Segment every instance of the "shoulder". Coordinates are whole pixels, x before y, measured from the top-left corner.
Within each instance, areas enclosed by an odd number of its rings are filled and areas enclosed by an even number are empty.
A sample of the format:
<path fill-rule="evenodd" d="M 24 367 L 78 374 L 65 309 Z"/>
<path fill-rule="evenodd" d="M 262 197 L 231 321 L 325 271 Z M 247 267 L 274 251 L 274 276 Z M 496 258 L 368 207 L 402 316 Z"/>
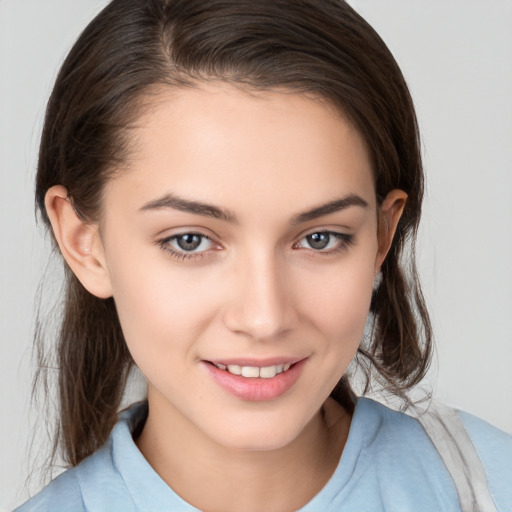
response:
<path fill-rule="evenodd" d="M 450 493 L 455 481 L 458 491 L 475 493 L 484 499 L 480 484 L 487 488 L 498 512 L 512 510 L 512 436 L 496 428 L 475 416 L 440 405 L 433 406 L 435 414 L 413 416 L 392 410 L 379 403 L 364 398 L 360 405 L 368 417 L 373 417 L 375 426 L 375 439 L 371 448 L 379 460 L 389 469 L 407 479 L 414 473 L 423 473 L 423 477 L 437 473 L 435 477 L 427 476 L 428 480 L 439 489 Z M 460 486 L 462 479 L 469 478 L 468 487 Z M 482 471 L 480 479 L 478 471 L 481 462 Z"/>
<path fill-rule="evenodd" d="M 72 511 L 81 512 L 86 510 L 83 501 L 75 470 L 71 469 L 66 471 L 55 479 L 38 494 L 15 510 L 14 512 L 42 512 L 46 511 L 59 512 L 63 512 Z"/>
<path fill-rule="evenodd" d="M 98 450 L 75 467 L 69 469 L 57 477 L 40 492 L 21 506 L 14 512 L 84 512 L 93 510 L 99 512 L 115 510 L 122 510 L 128 512 L 135 510 L 132 499 L 116 466 L 114 454 L 114 443 L 123 444 L 128 442 L 124 437 L 131 439 L 130 433 L 126 421 L 122 419 L 115 427 L 108 441 Z"/>
<path fill-rule="evenodd" d="M 60 475 L 35 496 L 20 507 L 14 512 L 84 512 L 93 510 L 98 512 L 109 511 L 114 509 L 129 512 L 135 510 L 133 503 L 121 477 L 116 470 L 111 453 L 111 440 L 102 448 L 83 461 L 77 466 L 66 471 Z"/>
<path fill-rule="evenodd" d="M 442 411 L 451 411 L 459 418 L 464 428 L 467 432 L 479 455 L 484 459 L 494 459 L 495 465 L 506 466 L 512 472 L 512 460 L 509 456 L 512 449 L 512 436 L 483 420 L 468 413 L 443 406 L 439 409 L 442 417 Z M 417 418 L 422 416 L 397 411 L 371 399 L 359 398 L 357 407 L 364 416 L 368 417 L 373 416 L 374 430 L 381 436 L 401 441 L 405 439 L 427 440 L 428 436 L 422 424 Z"/>
<path fill-rule="evenodd" d="M 357 405 L 360 416 L 359 425 L 362 417 L 368 426 L 367 439 L 367 448 L 370 453 L 375 454 L 385 468 L 392 468 L 401 474 L 411 476 L 435 470 L 437 475 L 442 475 L 438 470 L 442 463 L 438 452 L 434 446 L 422 425 L 417 419 L 407 414 L 392 409 L 378 402 L 364 398 L 359 400 Z M 413 470 L 411 474 L 408 470 Z"/>
<path fill-rule="evenodd" d="M 512 435 L 504 432 L 491 425 L 483 420 L 465 412 L 459 412 L 459 416 L 472 441 L 485 470 L 490 492 L 498 510 L 512 510 Z"/>
<path fill-rule="evenodd" d="M 51 483 L 39 494 L 20 507 L 16 512 L 100 512 L 110 512 L 115 511 L 130 512 L 156 510 L 179 511 L 196 511 L 196 509 L 180 498 L 160 477 L 152 468 L 138 449 L 132 437 L 137 435 L 147 416 L 147 403 L 143 402 L 134 405 L 119 415 L 120 419 L 114 428 L 109 439 L 105 445 L 77 466 L 64 473 Z"/>
<path fill-rule="evenodd" d="M 15 512 L 83 512 L 90 511 L 105 512 L 113 510 L 123 510 L 123 512 L 132 512 L 136 509 L 121 476 L 116 469 L 112 454 L 112 441 L 110 440 L 102 448 L 83 461 L 79 465 L 64 472 L 55 479 L 38 494 L 19 507 Z"/>
<path fill-rule="evenodd" d="M 379 402 L 366 398 L 358 398 L 356 410 L 358 414 L 359 424 L 364 423 L 368 425 L 366 435 L 371 434 L 369 447 L 378 448 L 386 451 L 390 451 L 396 454 L 397 447 L 407 447 L 408 452 L 416 446 L 423 448 L 430 445 L 424 429 L 420 423 L 413 417 L 402 412 L 397 411 L 386 406 Z"/>
<path fill-rule="evenodd" d="M 487 459 L 490 455 L 497 465 L 504 462 L 508 470 L 512 472 L 512 435 L 501 430 L 481 419 L 463 411 L 458 411 L 458 414 L 464 426 L 482 457 Z"/>
<path fill-rule="evenodd" d="M 410 416 L 393 410 L 375 401 L 365 398 L 358 398 L 346 443 L 337 468 L 327 485 L 302 511 L 306 512 L 347 510 L 356 510 L 362 512 L 371 512 L 389 510 L 396 512 L 429 512 L 440 509 L 444 512 L 460 512 L 455 486 L 439 455 L 419 422 Z"/>

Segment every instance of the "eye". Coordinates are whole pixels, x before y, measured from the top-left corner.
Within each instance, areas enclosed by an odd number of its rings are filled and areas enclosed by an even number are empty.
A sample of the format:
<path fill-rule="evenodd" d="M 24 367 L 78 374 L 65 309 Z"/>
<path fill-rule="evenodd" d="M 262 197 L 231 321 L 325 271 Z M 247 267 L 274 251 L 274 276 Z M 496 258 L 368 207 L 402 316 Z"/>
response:
<path fill-rule="evenodd" d="M 191 233 L 182 233 L 174 235 L 158 242 L 162 249 L 179 259 L 183 259 L 202 256 L 204 252 L 205 252 L 217 246 L 208 236 L 203 234 L 190 232 Z"/>
<path fill-rule="evenodd" d="M 205 250 L 206 248 L 201 246 L 208 245 L 209 240 L 205 236 L 193 233 L 186 233 L 188 234 L 177 235 L 170 240 L 170 243 L 174 242 L 178 249 L 188 252 L 193 252 L 199 249 Z"/>
<path fill-rule="evenodd" d="M 311 249 L 317 252 L 332 253 L 348 248 L 353 242 L 353 235 L 351 235 L 330 231 L 321 231 L 317 232 L 311 233 L 301 239 L 295 246 L 295 248 L 306 249 Z"/>

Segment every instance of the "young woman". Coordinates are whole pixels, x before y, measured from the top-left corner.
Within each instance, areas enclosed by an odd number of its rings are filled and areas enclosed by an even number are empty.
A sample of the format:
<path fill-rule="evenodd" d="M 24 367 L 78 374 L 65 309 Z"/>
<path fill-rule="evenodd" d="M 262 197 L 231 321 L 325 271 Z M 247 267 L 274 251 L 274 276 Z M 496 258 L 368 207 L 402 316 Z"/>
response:
<path fill-rule="evenodd" d="M 412 418 L 352 393 L 350 362 L 407 403 L 407 392 L 425 376 L 431 354 L 431 328 L 415 272 L 414 241 L 420 217 L 423 181 L 417 125 L 412 102 L 398 66 L 377 33 L 341 0 L 146 0 L 113 0 L 88 26 L 65 60 L 49 102 L 41 144 L 36 189 L 37 204 L 65 261 L 67 287 L 58 347 L 60 417 L 57 440 L 71 468 L 18 510 L 156 511 L 507 510 L 512 508 L 512 438 L 473 418 L 448 411 Z M 128 373 L 135 364 L 147 378 L 148 399 L 117 416 Z"/>

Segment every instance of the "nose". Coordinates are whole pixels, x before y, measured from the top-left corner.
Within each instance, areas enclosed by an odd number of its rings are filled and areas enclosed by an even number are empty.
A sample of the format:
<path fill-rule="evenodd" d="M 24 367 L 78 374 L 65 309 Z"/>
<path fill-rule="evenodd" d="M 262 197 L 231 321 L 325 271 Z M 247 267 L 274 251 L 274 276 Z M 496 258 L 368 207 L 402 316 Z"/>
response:
<path fill-rule="evenodd" d="M 294 328 L 298 321 L 298 315 L 294 305 L 292 285 L 292 280 L 288 278 L 288 272 L 284 265 L 278 261 L 275 256 L 253 254 L 250 258 L 245 258 L 243 262 L 232 275 L 233 283 L 233 292 L 224 312 L 224 324 L 232 331 L 260 341 L 279 338 Z"/>

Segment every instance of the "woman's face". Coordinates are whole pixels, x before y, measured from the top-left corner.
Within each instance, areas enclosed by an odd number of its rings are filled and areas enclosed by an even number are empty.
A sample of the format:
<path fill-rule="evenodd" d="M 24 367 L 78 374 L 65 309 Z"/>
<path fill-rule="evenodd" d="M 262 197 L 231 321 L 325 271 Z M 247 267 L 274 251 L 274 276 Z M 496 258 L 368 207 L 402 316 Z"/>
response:
<path fill-rule="evenodd" d="M 365 144 L 351 125 L 326 104 L 291 93 L 275 92 L 247 93 L 221 83 L 161 94 L 133 131 L 134 152 L 128 166 L 105 187 L 101 235 L 108 278 L 128 347 L 134 360 L 148 380 L 151 418 L 181 423 L 200 435 L 228 447 L 245 450 L 265 450 L 281 447 L 292 441 L 315 416 L 354 356 L 361 339 L 369 306 L 374 276 L 382 260 L 377 239 L 377 209 L 371 167 Z"/>

